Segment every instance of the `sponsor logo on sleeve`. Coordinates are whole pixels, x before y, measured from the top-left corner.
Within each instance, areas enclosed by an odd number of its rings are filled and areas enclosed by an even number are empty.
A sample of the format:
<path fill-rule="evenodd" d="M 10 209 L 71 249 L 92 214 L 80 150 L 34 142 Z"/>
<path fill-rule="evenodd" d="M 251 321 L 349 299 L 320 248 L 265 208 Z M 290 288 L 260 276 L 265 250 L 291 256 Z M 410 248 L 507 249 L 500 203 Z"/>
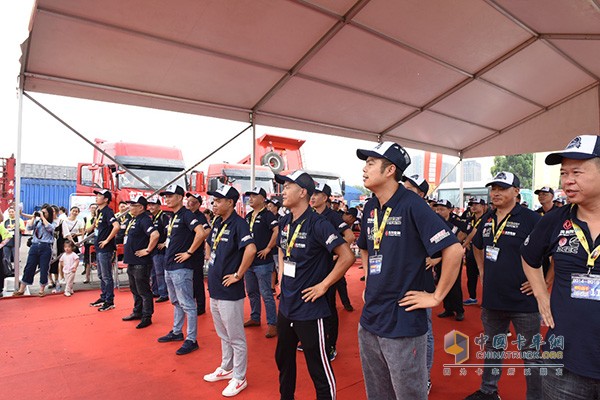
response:
<path fill-rule="evenodd" d="M 430 238 L 430 242 L 436 244 L 440 242 L 447 237 L 451 235 L 452 234 L 445 229 L 443 229 Z"/>
<path fill-rule="evenodd" d="M 327 238 L 326 243 L 326 245 L 330 245 L 329 244 L 333 243 L 334 240 L 336 240 L 337 236 L 338 235 L 332 234 Z"/>
<path fill-rule="evenodd" d="M 242 244 L 243 243 L 251 239 L 252 237 L 251 235 L 248 235 L 244 236 L 241 240 Z"/>

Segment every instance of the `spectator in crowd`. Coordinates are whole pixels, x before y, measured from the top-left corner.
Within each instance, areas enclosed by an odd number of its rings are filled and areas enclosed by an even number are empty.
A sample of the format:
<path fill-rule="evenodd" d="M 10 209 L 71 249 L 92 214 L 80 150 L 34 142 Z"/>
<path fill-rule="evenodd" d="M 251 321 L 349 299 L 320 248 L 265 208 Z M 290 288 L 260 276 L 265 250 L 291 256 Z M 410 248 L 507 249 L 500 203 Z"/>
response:
<path fill-rule="evenodd" d="M 25 234 L 25 226 L 24 222 L 20 217 L 17 221 L 14 207 L 8 207 L 8 217 L 2 223 L 3 227 L 5 228 L 8 235 L 8 240 L 2 249 L 4 272 L 9 275 L 13 270 L 12 265 L 15 249 L 19 249 L 21 247 L 15 243 L 15 230 L 18 228 L 21 234 Z"/>
<path fill-rule="evenodd" d="M 169 225 L 170 218 L 168 214 L 163 212 L 160 207 L 161 204 L 158 196 L 154 196 L 148 199 L 148 207 L 154 226 L 159 234 L 159 238 L 158 243 L 153 252 L 152 259 L 153 268 L 152 275 L 152 285 L 153 293 L 157 298 L 155 303 L 161 303 L 169 300 L 164 270 L 165 262 L 165 255 L 166 249 L 165 245 L 167 236 L 167 228 Z"/>
<path fill-rule="evenodd" d="M 560 164 L 561 185 L 571 206 L 559 208 L 545 215 L 535 227 L 521 247 L 523 267 L 543 320 L 550 329 L 546 334 L 543 351 L 553 352 L 560 349 L 562 354 L 560 362 L 563 368 L 548 368 L 548 373 L 543 379 L 543 392 L 537 397 L 549 400 L 568 400 L 598 399 L 600 391 L 600 349 L 597 340 L 600 329 L 600 294 L 597 289 L 600 277 L 600 239 L 600 135 L 582 135 L 573 139 L 562 152 L 552 153 L 547 156 L 545 162 L 549 165 Z M 541 267 L 544 259 L 548 254 L 552 257 L 554 264 L 555 281 L 549 294 Z"/>
<path fill-rule="evenodd" d="M 244 275 L 251 265 L 257 250 L 247 222 L 235 212 L 235 205 L 239 197 L 238 191 L 231 186 L 226 185 L 215 191 L 208 192 L 214 199 L 214 211 L 217 216 L 210 236 L 207 242 L 211 250 L 209 265 L 208 280 L 211 312 L 216 332 L 221 340 L 222 357 L 220 366 L 213 372 L 204 376 L 204 380 L 211 382 L 228 379 L 229 383 L 222 393 L 225 397 L 231 397 L 236 395 L 247 387 L 246 373 L 247 369 L 247 347 L 244 329 Z"/>
<path fill-rule="evenodd" d="M 80 211 L 79 207 L 73 206 L 70 210 L 68 218 L 62 222 L 62 234 L 65 239 L 71 242 L 76 245 L 83 236 L 85 231 L 85 227 L 83 221 L 78 218 Z M 77 247 L 74 247 L 75 252 L 78 253 L 78 251 L 76 251 Z"/>
<path fill-rule="evenodd" d="M 85 279 L 83 283 L 90 283 L 91 275 L 91 267 L 93 262 L 95 262 L 96 253 L 91 251 L 91 247 L 93 246 L 93 242 L 90 236 L 94 236 L 94 227 L 96 222 L 97 216 L 97 210 L 98 208 L 96 204 L 90 204 L 89 209 L 90 215 L 86 222 L 85 227 L 85 232 L 90 233 L 90 234 L 86 239 L 84 243 L 84 270 L 81 275 L 85 274 Z"/>
<path fill-rule="evenodd" d="M 64 251 L 61 256 L 59 262 L 59 268 L 63 271 L 65 278 L 65 285 L 64 296 L 70 297 L 74 293 L 73 286 L 77 268 L 79 264 L 79 256 L 74 252 L 75 246 L 73 242 L 67 239 L 64 244 Z"/>
<path fill-rule="evenodd" d="M 55 227 L 53 248 L 51 261 L 49 271 L 49 281 L 48 288 L 52 289 L 60 285 L 59 278 L 62 278 L 62 272 L 59 268 L 59 259 L 64 249 L 64 240 L 62 229 L 62 222 L 67 219 L 66 214 L 62 211 L 60 206 L 52 205 L 54 211 L 56 227 Z M 64 207 L 62 207 L 63 211 Z"/>
<path fill-rule="evenodd" d="M 48 272 L 50 265 L 50 261 L 52 254 L 52 246 L 54 242 L 54 231 L 56 227 L 54 220 L 54 210 L 50 205 L 46 205 L 39 211 L 34 213 L 34 218 L 27 222 L 27 228 L 32 231 L 32 244 L 29 250 L 27 261 L 24 270 L 23 277 L 20 283 L 19 289 L 13 293 L 13 296 L 23 296 L 27 285 L 32 285 L 36 269 L 40 267 L 40 285 L 39 296 L 43 298 L 45 288 L 48 282 Z"/>

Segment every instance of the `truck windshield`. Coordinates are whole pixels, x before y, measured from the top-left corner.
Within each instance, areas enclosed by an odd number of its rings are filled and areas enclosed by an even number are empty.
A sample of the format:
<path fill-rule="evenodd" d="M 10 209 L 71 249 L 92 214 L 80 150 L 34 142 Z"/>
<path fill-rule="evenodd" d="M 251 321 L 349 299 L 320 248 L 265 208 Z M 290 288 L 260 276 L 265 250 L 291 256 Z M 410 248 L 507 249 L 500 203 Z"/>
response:
<path fill-rule="evenodd" d="M 332 193 L 332 195 L 337 196 L 343 196 L 344 192 L 343 194 L 340 178 L 334 177 L 329 177 L 314 175 L 312 175 L 313 179 L 318 182 L 322 184 L 326 184 L 330 186 Z"/>
<path fill-rule="evenodd" d="M 163 169 L 159 170 L 142 168 L 134 168 L 128 167 L 132 172 L 144 180 L 156 190 L 166 185 L 174 178 L 183 172 L 183 170 L 171 170 Z M 127 172 L 117 176 L 119 188 L 144 189 L 147 189 L 145 185 Z M 179 185 L 185 189 L 187 188 L 185 177 L 180 177 L 174 184 Z"/>
<path fill-rule="evenodd" d="M 230 184 L 237 189 L 242 196 L 244 193 L 253 189 L 250 178 L 246 176 L 244 177 L 228 176 L 233 182 Z M 272 179 L 262 179 L 256 176 L 255 185 L 256 186 L 264 189 L 268 194 L 273 193 L 273 183 Z"/>

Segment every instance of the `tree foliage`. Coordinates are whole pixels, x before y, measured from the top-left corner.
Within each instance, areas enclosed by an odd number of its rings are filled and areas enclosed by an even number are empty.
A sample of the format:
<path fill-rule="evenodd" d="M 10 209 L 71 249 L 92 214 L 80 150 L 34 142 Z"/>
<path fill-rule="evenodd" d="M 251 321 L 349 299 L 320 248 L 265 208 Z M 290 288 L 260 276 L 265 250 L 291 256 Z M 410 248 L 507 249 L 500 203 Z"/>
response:
<path fill-rule="evenodd" d="M 495 176 L 498 172 L 505 171 L 513 173 L 519 178 L 522 188 L 532 188 L 533 158 L 533 154 L 517 154 L 519 155 L 499 156 L 494 157 L 494 164 L 491 169 L 492 176 Z"/>

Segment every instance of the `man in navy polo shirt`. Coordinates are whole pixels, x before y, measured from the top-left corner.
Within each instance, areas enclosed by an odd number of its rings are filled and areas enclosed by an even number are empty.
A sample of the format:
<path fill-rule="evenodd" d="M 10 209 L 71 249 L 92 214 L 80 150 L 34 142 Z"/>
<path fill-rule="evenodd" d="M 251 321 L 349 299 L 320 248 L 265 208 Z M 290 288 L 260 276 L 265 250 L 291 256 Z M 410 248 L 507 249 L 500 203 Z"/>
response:
<path fill-rule="evenodd" d="M 159 194 L 165 197 L 166 206 L 171 208 L 174 214 L 167 228 L 165 263 L 165 278 L 170 300 L 174 307 L 174 320 L 173 329 L 166 335 L 157 339 L 161 343 L 184 340 L 182 330 L 185 315 L 187 324 L 187 334 L 183 345 L 176 351 L 176 355 L 184 355 L 198 349 L 197 338 L 197 307 L 193 295 L 193 272 L 195 263 L 194 254 L 199 249 L 208 234 L 194 214 L 183 206 L 184 189 L 178 185 L 172 185 Z"/>
<path fill-rule="evenodd" d="M 308 369 L 316 391 L 317 399 L 336 399 L 335 379 L 326 350 L 326 338 L 323 319 L 331 314 L 325 295 L 328 289 L 343 276 L 354 261 L 354 256 L 349 246 L 329 222 L 309 207 L 309 201 L 315 189 L 313 178 L 307 172 L 296 171 L 288 175 L 275 175 L 276 182 L 283 184 L 283 205 L 291 212 L 280 220 L 278 241 L 280 270 L 281 294 L 278 318 L 278 338 L 275 357 L 279 372 L 280 396 L 282 400 L 294 400 L 296 381 L 296 346 L 301 340 Z M 336 263 L 331 269 L 331 252 L 338 256 Z"/>
<path fill-rule="evenodd" d="M 412 399 L 423 400 L 427 398 L 427 313 L 425 309 L 438 306 L 455 281 L 462 256 L 462 249 L 456 239 L 441 220 L 418 195 L 399 185 L 403 172 L 410 163 L 410 157 L 400 145 L 392 142 L 379 143 L 373 150 L 357 149 L 357 156 L 366 162 L 363 171 L 363 184 L 375 194 L 365 206 L 361 223 L 361 233 L 357 243 L 360 249 L 366 276 L 365 303 L 361 316 L 358 335 L 361 361 L 368 399 Z M 425 293 L 426 271 L 425 258 L 442 250 L 443 268 L 440 280 L 435 293 Z"/>
<path fill-rule="evenodd" d="M 484 340 L 486 353 L 501 354 L 504 348 L 501 344 L 505 342 L 510 323 L 514 326 L 518 338 L 523 338 L 524 344 L 519 350 L 526 351 L 540 331 L 540 318 L 535 301 L 531 295 L 531 289 L 521 266 L 519 249 L 541 217 L 538 214 L 520 205 L 517 201 L 520 184 L 518 177 L 511 172 L 500 172 L 485 186 L 491 186 L 490 196 L 496 210 L 487 214 L 484 220 L 480 223 L 472 242 L 475 257 L 483 284 L 483 295 L 481 316 L 485 337 L 489 340 Z M 484 364 L 493 364 L 495 368 L 489 367 L 484 368 L 480 390 L 467 397 L 467 400 L 499 399 L 498 390 L 499 373 L 494 374 L 497 364 L 502 362 L 502 358 L 485 357 Z M 527 399 L 542 399 L 539 368 L 531 368 L 531 374 L 525 377 L 527 385 Z M 526 359 L 524 364 L 538 364 L 539 360 Z"/>
<path fill-rule="evenodd" d="M 192 258 L 194 265 L 193 286 L 194 292 L 194 296 L 197 306 L 197 315 L 199 316 L 205 314 L 206 310 L 206 296 L 204 282 L 204 241 L 194 254 Z M 202 198 L 200 194 L 186 193 L 187 202 L 186 207 L 194 214 L 205 231 L 207 237 L 210 232 L 210 226 L 204 213 L 200 211 L 200 207 L 202 204 Z"/>
<path fill-rule="evenodd" d="M 276 241 L 279 229 L 276 217 L 265 206 L 266 192 L 263 188 L 256 187 L 244 194 L 249 197 L 249 205 L 253 210 L 245 216 L 257 248 L 257 253 L 252 265 L 244 276 L 247 292 L 250 302 L 251 310 L 250 319 L 244 323 L 244 327 L 261 326 L 261 296 L 264 302 L 268 327 L 265 337 L 272 338 L 277 335 L 276 323 L 277 315 L 276 306 L 271 285 L 274 264 L 272 252 L 276 245 Z"/>
<path fill-rule="evenodd" d="M 554 195 L 554 190 L 550 187 L 543 187 L 533 192 L 538 196 L 538 200 L 542 206 L 535 211 L 542 216 L 555 209 L 553 201 Z"/>
<path fill-rule="evenodd" d="M 220 366 L 213 372 L 204 376 L 205 381 L 212 382 L 228 379 L 229 383 L 222 393 L 226 397 L 235 396 L 247 387 L 246 373 L 247 367 L 247 351 L 246 338 L 244 330 L 244 302 L 245 294 L 243 277 L 250 266 L 256 254 L 256 247 L 248 225 L 245 220 L 235 212 L 235 206 L 239 198 L 239 192 L 231 186 L 226 185 L 221 187 L 216 191 L 209 191 L 208 194 L 214 197 L 213 204 L 213 210 L 216 216 L 210 236 L 207 241 L 211 251 L 209 262 L 208 279 L 211 312 L 216 332 L 221 339 L 222 357 Z"/>
<path fill-rule="evenodd" d="M 97 209 L 95 223 L 88 228 L 88 232 L 94 232 L 95 236 L 94 246 L 96 254 L 97 270 L 101 285 L 101 294 L 99 299 L 89 305 L 99 307 L 98 311 L 107 311 L 114 308 L 114 287 L 112 271 L 112 261 L 116 248 L 115 238 L 120 228 L 120 224 L 116 219 L 113 211 L 108 205 L 112 198 L 111 192 L 105 189 L 95 190 Z"/>
<path fill-rule="evenodd" d="M 473 305 L 477 304 L 477 286 L 479 275 L 479 271 L 471 243 L 479 225 L 481 224 L 484 215 L 487 211 L 487 205 L 485 200 L 481 198 L 476 198 L 472 197 L 469 201 L 468 205 L 471 213 L 471 217 L 468 221 L 467 230 L 467 237 L 463 243 L 463 247 L 466 249 L 465 260 L 467 279 L 467 287 L 469 294 L 469 298 L 463 301 L 463 305 Z"/>
<path fill-rule="evenodd" d="M 315 184 L 315 191 L 310 200 L 310 204 L 316 212 L 324 216 L 344 239 L 349 244 L 355 241 L 354 235 L 351 230 L 349 225 L 342 219 L 342 214 L 331 209 L 328 204 L 331 194 L 331 189 L 329 185 L 317 182 Z M 336 303 L 336 289 L 339 285 L 342 289 L 348 286 L 344 276 L 343 275 L 328 291 L 326 296 L 330 309 L 331 315 L 325 319 L 325 327 L 328 341 L 327 348 L 328 356 L 331 362 L 337 357 L 337 343 L 339 327 L 339 321 Z M 330 260 L 330 265 L 332 269 L 335 263 L 333 255 Z M 349 299 L 347 298 L 342 301 L 349 304 Z M 345 291 L 347 297 L 347 289 Z"/>
<path fill-rule="evenodd" d="M 543 398 L 551 400 L 576 399 L 598 399 L 600 395 L 600 350 L 597 339 L 600 334 L 600 291 L 600 207 L 600 135 L 582 135 L 573 139 L 564 151 L 548 155 L 545 160 L 548 165 L 561 164 L 561 185 L 571 205 L 560 208 L 544 216 L 521 248 L 523 259 L 523 268 L 532 288 L 540 312 L 545 322 L 550 328 L 546 335 L 547 350 L 563 352 L 563 360 L 550 360 L 547 362 L 564 364 L 564 369 L 551 369 L 543 380 Z M 541 268 L 543 258 L 549 254 L 554 261 L 555 278 L 551 295 L 549 295 Z"/>
<path fill-rule="evenodd" d="M 136 199 L 128 202 L 130 206 L 129 211 L 131 215 L 124 232 L 123 242 L 124 246 L 124 261 L 127 265 L 130 289 L 134 299 L 134 306 L 131 314 L 121 319 L 124 321 L 141 320 L 136 328 L 141 329 L 151 325 L 154 306 L 152 292 L 150 286 L 150 276 L 152 268 L 152 253 L 159 240 L 159 234 L 146 210 L 148 204 L 145 197 L 140 196 Z"/>
<path fill-rule="evenodd" d="M 148 206 L 149 214 L 159 235 L 158 243 L 153 252 L 152 257 L 153 270 L 152 273 L 152 288 L 157 297 L 156 303 L 161 303 L 169 300 L 165 277 L 164 267 L 165 263 L 165 245 L 167 234 L 167 228 L 171 219 L 168 214 L 163 212 L 160 207 L 161 203 L 158 196 L 154 196 L 148 199 Z"/>

